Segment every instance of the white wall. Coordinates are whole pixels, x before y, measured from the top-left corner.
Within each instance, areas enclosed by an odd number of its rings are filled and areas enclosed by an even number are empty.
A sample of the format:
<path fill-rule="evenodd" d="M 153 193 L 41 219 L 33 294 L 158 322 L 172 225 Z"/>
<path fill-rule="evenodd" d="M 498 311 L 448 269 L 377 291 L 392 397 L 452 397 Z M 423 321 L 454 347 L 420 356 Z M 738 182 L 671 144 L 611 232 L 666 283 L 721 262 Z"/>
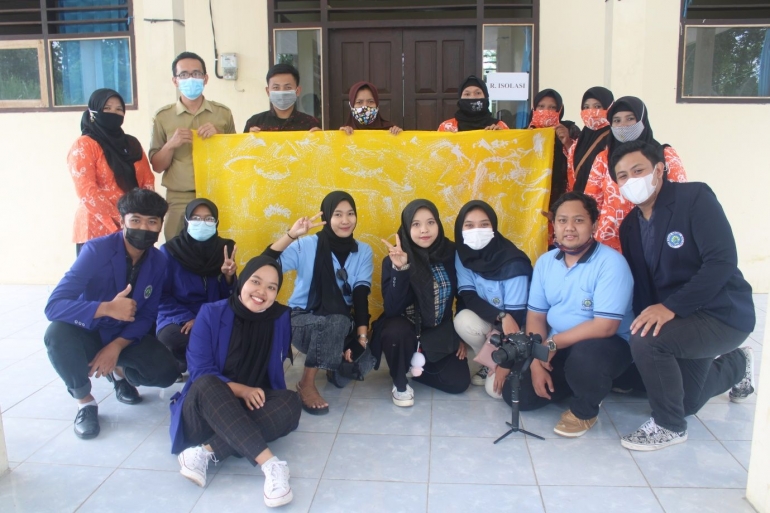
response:
<path fill-rule="evenodd" d="M 611 88 L 616 96 L 637 95 L 647 103 L 656 138 L 677 148 L 691 179 L 708 182 L 718 195 L 733 226 L 738 245 L 741 269 L 757 292 L 770 291 L 770 276 L 764 273 L 770 252 L 770 234 L 763 226 L 755 205 L 763 205 L 770 186 L 770 162 L 762 156 L 767 132 L 768 105 L 721 105 L 677 104 L 675 100 L 679 23 L 679 1 L 665 0 L 606 1 L 541 0 L 539 86 L 558 89 L 566 102 L 566 118 L 579 121 L 579 102 L 585 89 L 600 84 Z M 209 3 L 197 0 L 150 1 L 134 0 L 139 110 L 128 111 L 124 129 L 148 145 L 151 119 L 157 108 L 176 100 L 169 66 L 175 55 L 184 49 L 199 53 L 207 62 L 210 78 L 204 95 L 229 106 L 233 111 L 239 131 L 249 116 L 268 108 L 264 79 L 269 63 L 266 2 L 249 0 L 217 0 L 213 6 L 219 52 L 237 52 L 240 66 L 238 82 L 215 79 Z M 14 222 L 6 226 L 0 258 L 0 283 L 55 283 L 71 264 L 75 254 L 71 234 L 76 198 L 65 164 L 67 151 L 79 133 L 80 113 L 0 113 L 5 128 L 0 143 L 4 178 L 0 196 L 5 211 L 14 216 Z M 143 22 L 144 18 L 175 18 L 184 17 L 185 25 Z"/>

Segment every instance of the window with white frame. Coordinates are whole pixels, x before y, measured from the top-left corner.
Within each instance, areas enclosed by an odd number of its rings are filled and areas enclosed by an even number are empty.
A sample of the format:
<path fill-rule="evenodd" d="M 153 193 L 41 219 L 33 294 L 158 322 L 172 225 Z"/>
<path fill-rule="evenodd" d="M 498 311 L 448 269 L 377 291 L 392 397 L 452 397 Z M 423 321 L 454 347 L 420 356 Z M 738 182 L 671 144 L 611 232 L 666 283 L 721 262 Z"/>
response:
<path fill-rule="evenodd" d="M 53 109 L 81 108 L 95 89 L 106 87 L 117 90 L 129 106 L 136 106 L 133 54 L 132 0 L 2 0 L 0 7 L 0 110 Z"/>
<path fill-rule="evenodd" d="M 680 69 L 677 99 L 682 102 L 770 102 L 770 0 L 742 0 L 738 3 L 725 0 L 683 0 L 680 35 Z"/>

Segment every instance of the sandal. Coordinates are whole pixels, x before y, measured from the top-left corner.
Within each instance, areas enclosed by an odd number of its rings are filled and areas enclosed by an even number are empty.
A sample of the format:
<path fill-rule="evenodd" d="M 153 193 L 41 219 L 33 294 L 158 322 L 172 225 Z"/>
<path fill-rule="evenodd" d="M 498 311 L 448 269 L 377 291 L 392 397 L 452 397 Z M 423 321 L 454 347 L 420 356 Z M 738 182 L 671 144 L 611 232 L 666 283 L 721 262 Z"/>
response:
<path fill-rule="evenodd" d="M 302 408 L 308 413 L 312 415 L 323 415 L 328 414 L 329 410 L 328 405 L 323 407 L 317 408 L 312 406 L 312 402 L 314 402 L 316 398 L 323 399 L 316 389 L 306 391 L 301 388 L 299 383 L 297 383 L 296 390 L 300 397 L 302 404 Z"/>

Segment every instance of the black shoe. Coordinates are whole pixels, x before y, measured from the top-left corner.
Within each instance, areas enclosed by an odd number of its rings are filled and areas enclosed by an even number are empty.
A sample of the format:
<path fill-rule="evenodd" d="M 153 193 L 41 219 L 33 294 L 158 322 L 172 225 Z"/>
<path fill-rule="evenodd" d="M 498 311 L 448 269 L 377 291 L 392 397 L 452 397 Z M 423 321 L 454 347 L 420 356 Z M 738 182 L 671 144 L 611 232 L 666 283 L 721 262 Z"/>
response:
<path fill-rule="evenodd" d="M 100 432 L 100 427 L 98 419 L 98 406 L 90 405 L 79 409 L 78 413 L 74 422 L 74 431 L 77 436 L 82 439 L 91 439 L 96 437 Z"/>
<path fill-rule="evenodd" d="M 107 379 L 114 384 L 114 387 L 117 400 L 125 404 L 133 405 L 142 402 L 142 398 L 139 394 L 137 388 L 130 384 L 125 378 L 121 380 L 116 380 L 112 374 L 108 374 Z"/>

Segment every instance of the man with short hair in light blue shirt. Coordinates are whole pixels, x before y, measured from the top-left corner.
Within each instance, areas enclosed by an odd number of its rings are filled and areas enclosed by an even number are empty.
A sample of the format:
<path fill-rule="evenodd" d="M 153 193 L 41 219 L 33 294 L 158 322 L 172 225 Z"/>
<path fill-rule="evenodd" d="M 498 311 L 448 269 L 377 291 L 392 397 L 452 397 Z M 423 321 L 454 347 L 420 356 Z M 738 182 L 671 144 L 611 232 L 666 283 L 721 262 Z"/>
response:
<path fill-rule="evenodd" d="M 581 193 L 571 192 L 565 194 L 554 203 L 552 210 L 556 248 L 541 256 L 535 265 L 529 294 L 526 331 L 541 336 L 549 351 L 549 362 L 533 361 L 529 371 L 531 379 L 524 375 L 520 399 L 520 410 L 532 410 L 571 396 L 569 410 L 565 411 L 554 429 L 555 433 L 567 437 L 578 437 L 588 431 L 597 421 L 600 403 L 611 390 L 612 381 L 624 372 L 633 361 L 628 343 L 630 324 L 633 318 L 632 309 L 633 278 L 627 263 L 620 253 L 596 241 L 593 237 L 599 213 L 595 200 Z M 510 402 L 510 384 L 502 390 L 506 401 Z"/>

